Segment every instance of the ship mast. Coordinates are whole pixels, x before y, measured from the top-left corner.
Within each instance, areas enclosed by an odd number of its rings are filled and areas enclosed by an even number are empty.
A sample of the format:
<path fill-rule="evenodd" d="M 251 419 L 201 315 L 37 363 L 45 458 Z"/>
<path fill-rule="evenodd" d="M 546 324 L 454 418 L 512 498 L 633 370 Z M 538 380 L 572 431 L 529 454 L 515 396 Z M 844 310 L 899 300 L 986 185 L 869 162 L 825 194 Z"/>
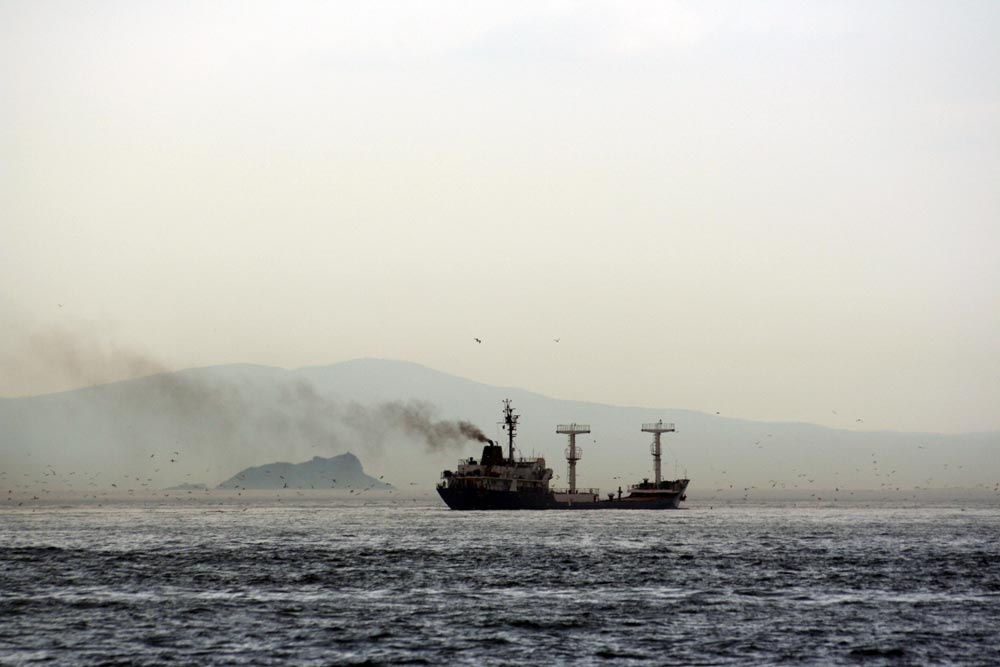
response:
<path fill-rule="evenodd" d="M 661 433 L 675 431 L 674 424 L 670 423 L 664 424 L 661 418 L 657 423 L 644 423 L 641 430 L 644 432 L 649 432 L 654 434 L 654 440 L 651 444 L 650 451 L 654 460 L 654 473 L 655 484 L 659 487 L 661 480 Z"/>
<path fill-rule="evenodd" d="M 520 416 L 513 413 L 510 399 L 504 399 L 504 427 L 507 431 L 508 435 L 508 460 L 512 465 L 514 462 L 514 440 L 516 433 L 517 422 Z"/>
<path fill-rule="evenodd" d="M 576 442 L 575 437 L 577 434 L 590 433 L 590 426 L 574 423 L 557 425 L 556 433 L 569 435 L 569 446 L 566 450 L 565 453 L 568 464 L 569 492 L 576 493 L 576 463 L 582 456 L 582 448 L 576 446 Z"/>

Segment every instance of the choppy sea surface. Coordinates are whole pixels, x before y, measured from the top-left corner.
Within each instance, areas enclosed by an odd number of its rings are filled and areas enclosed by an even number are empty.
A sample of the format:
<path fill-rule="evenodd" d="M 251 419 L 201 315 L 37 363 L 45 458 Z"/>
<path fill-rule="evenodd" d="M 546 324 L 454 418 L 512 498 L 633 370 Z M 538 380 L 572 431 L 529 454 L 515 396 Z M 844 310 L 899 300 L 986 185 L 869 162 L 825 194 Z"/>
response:
<path fill-rule="evenodd" d="M 403 506 L 312 499 L 296 503 L 63 506 L 0 509 L 0 663 L 90 665 L 571 665 L 999 665 L 1000 653 L 1000 506 L 980 504 L 920 507 L 771 504 L 694 505 L 681 511 L 532 512 L 459 513 L 427 500 Z"/>

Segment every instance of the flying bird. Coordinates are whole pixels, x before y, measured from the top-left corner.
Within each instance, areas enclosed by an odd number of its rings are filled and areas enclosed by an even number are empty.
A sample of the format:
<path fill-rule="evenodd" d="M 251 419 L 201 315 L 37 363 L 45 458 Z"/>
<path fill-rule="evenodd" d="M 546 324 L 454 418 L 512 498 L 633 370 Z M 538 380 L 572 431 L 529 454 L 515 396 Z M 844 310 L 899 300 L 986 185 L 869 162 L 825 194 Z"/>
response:
<path fill-rule="evenodd" d="M 480 344 L 482 343 L 482 340 L 478 338 L 474 338 L 475 341 Z"/>

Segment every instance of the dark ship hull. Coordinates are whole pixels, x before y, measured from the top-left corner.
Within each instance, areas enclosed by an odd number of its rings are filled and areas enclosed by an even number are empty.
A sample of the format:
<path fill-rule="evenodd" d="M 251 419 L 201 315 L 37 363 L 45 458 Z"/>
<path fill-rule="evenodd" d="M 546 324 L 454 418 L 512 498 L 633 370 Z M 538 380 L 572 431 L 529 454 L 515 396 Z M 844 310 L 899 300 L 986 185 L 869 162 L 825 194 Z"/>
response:
<path fill-rule="evenodd" d="M 464 488 L 459 489 L 438 487 L 438 493 L 451 510 L 532 510 L 551 509 L 552 494 L 548 493 L 515 492 L 505 491 L 495 491 L 486 489 Z"/>
<path fill-rule="evenodd" d="M 500 491 L 471 488 L 454 488 L 438 487 L 438 493 L 450 509 L 466 511 L 473 510 L 650 510 L 679 509 L 680 501 L 686 497 L 683 491 L 652 496 L 631 495 L 620 498 L 586 501 L 560 501 L 553 492 L 539 493 L 512 491 Z"/>

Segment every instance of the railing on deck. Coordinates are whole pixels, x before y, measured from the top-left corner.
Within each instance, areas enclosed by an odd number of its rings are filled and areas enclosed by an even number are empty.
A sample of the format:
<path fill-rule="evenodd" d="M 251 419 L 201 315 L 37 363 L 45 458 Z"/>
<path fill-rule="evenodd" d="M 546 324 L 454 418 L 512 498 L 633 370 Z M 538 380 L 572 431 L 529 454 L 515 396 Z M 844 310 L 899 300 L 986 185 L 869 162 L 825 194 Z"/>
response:
<path fill-rule="evenodd" d="M 675 432 L 675 423 L 667 423 L 660 421 L 655 423 L 642 423 L 642 432 Z"/>
<path fill-rule="evenodd" d="M 674 491 L 679 490 L 680 486 L 678 483 L 681 480 L 662 480 L 658 486 L 653 482 L 648 482 L 637 484 L 628 485 L 628 491 L 650 491 L 654 490 L 669 491 Z"/>

